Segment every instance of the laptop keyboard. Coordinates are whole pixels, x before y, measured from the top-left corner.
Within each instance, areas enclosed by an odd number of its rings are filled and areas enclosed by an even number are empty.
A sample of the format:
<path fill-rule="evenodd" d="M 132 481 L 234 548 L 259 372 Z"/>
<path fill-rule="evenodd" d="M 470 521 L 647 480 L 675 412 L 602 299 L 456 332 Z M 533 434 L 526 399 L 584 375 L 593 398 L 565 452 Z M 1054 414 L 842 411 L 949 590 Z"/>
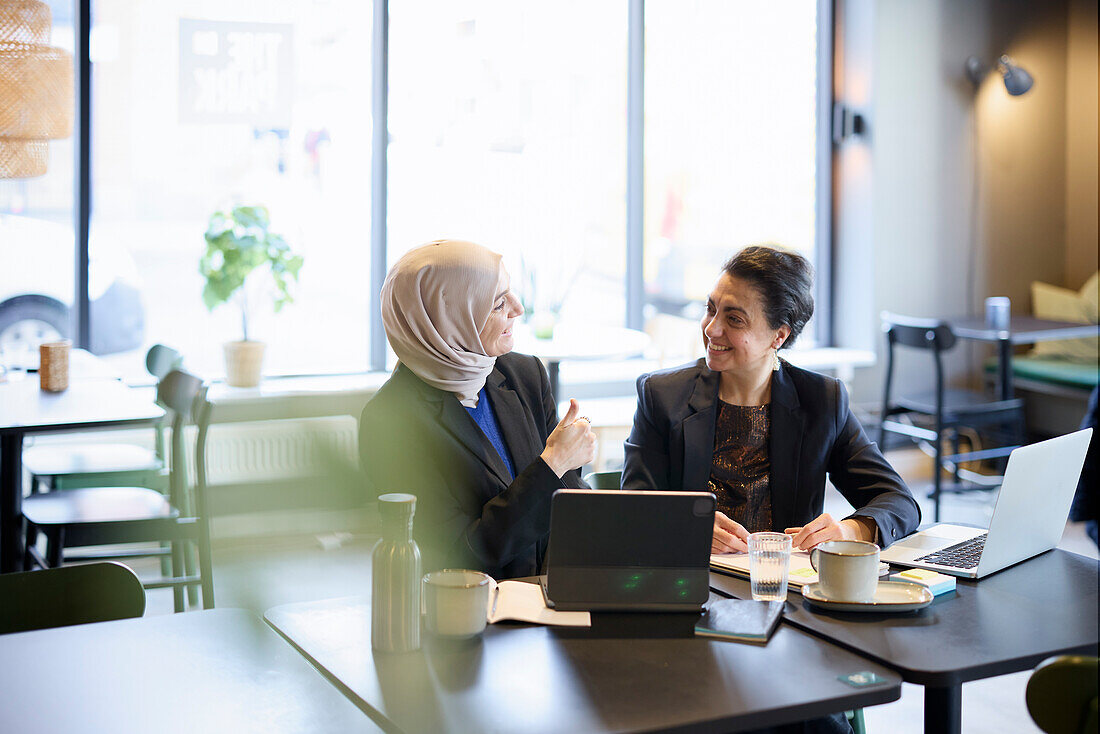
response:
<path fill-rule="evenodd" d="M 921 562 L 931 563 L 963 569 L 973 569 L 977 566 L 983 551 L 987 534 L 983 534 L 974 538 L 948 547 L 916 559 Z"/>

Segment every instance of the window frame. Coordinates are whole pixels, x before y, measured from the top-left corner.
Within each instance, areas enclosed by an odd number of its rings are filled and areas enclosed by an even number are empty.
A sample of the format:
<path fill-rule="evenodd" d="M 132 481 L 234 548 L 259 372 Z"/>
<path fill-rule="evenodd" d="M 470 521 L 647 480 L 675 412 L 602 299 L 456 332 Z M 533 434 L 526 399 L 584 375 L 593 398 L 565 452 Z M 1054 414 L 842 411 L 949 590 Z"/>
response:
<path fill-rule="evenodd" d="M 834 100 L 834 0 L 817 0 L 817 77 L 816 214 L 815 241 L 817 343 L 822 346 L 833 345 L 833 173 L 832 112 Z M 382 372 L 386 367 L 386 343 L 381 317 L 380 291 L 386 274 L 387 234 L 389 0 L 373 0 L 371 92 L 373 120 L 371 169 L 371 292 L 369 320 L 369 363 L 364 369 Z M 643 327 L 644 283 L 643 267 L 644 149 L 645 0 L 628 0 L 628 13 L 626 212 L 625 327 L 639 329 Z M 77 0 L 75 31 L 76 129 L 74 185 L 75 287 L 73 316 L 77 347 L 90 346 L 89 255 L 89 231 L 92 199 L 91 168 L 91 136 L 92 70 L 90 56 L 91 0 Z"/>

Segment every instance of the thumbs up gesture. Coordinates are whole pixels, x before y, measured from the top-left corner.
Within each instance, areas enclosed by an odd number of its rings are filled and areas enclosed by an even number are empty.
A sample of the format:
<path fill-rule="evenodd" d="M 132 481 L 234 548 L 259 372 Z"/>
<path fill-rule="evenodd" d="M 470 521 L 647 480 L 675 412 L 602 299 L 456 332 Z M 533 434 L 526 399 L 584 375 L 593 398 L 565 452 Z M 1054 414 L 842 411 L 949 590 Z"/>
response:
<path fill-rule="evenodd" d="M 568 409 L 549 436 L 541 458 L 559 478 L 570 470 L 576 469 L 594 460 L 596 452 L 597 441 L 588 419 L 580 416 L 579 403 L 572 398 Z"/>

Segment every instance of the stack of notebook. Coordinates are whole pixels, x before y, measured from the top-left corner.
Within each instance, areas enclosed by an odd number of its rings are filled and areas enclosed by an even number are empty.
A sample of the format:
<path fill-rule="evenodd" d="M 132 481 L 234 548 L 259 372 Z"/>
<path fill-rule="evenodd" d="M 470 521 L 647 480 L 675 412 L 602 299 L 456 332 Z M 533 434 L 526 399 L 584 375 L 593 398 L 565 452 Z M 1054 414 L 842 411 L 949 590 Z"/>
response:
<path fill-rule="evenodd" d="M 769 602 L 737 599 L 724 599 L 710 603 L 695 628 L 695 635 L 733 641 L 765 644 L 779 622 L 784 606 L 784 602 L 774 601 Z"/>

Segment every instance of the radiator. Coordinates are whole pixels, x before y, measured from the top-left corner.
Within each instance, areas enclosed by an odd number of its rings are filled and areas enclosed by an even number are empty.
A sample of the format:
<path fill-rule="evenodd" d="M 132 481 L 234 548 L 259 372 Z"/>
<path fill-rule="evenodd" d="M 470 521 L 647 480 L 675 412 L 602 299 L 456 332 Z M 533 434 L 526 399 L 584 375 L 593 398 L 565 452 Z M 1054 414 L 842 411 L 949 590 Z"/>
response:
<path fill-rule="evenodd" d="M 357 473 L 359 468 L 357 422 L 352 416 L 334 416 L 319 418 L 237 423 L 210 426 L 206 448 L 207 484 L 212 488 L 223 485 L 257 484 L 341 473 Z M 186 447 L 189 481 L 193 483 L 196 477 L 194 452 L 197 429 L 192 426 L 187 428 Z"/>

